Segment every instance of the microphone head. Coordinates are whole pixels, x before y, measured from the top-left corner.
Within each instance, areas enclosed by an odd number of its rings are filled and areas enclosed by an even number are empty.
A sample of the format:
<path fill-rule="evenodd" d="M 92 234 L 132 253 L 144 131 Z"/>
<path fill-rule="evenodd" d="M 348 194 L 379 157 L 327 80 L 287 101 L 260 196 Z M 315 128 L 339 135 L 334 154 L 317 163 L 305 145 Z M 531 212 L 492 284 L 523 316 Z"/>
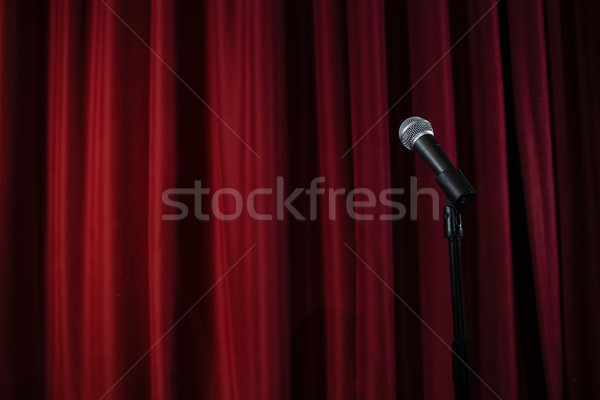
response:
<path fill-rule="evenodd" d="M 405 120 L 401 125 L 399 129 L 399 136 L 402 143 L 408 150 L 413 150 L 413 146 L 417 139 L 424 135 L 428 134 L 433 136 L 434 135 L 432 127 L 430 123 L 426 120 L 420 117 L 414 116 Z"/>

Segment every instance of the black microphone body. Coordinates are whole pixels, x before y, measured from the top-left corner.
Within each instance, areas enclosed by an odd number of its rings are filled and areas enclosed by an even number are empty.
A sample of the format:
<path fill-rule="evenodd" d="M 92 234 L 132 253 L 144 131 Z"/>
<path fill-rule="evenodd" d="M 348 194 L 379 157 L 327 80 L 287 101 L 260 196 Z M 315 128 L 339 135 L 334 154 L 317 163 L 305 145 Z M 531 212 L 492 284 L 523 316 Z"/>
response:
<path fill-rule="evenodd" d="M 413 144 L 413 149 L 427 164 L 434 172 L 436 175 L 440 175 L 444 171 L 448 169 L 454 169 L 453 165 L 443 151 L 433 135 L 426 134 L 419 137 Z"/>
<path fill-rule="evenodd" d="M 476 195 L 476 191 L 463 175 L 461 171 L 456 169 L 452 163 L 445 154 L 438 143 L 435 139 L 432 128 L 428 121 L 418 117 L 412 117 L 404 121 L 400 129 L 400 137 L 404 145 L 410 150 L 415 150 L 418 154 L 434 172 L 437 176 L 436 181 L 454 207 L 460 210 L 475 199 Z"/>
<path fill-rule="evenodd" d="M 476 191 L 460 171 L 455 168 L 443 151 L 433 135 L 422 135 L 413 143 L 413 148 L 434 172 L 437 176 L 436 181 L 442 189 L 451 203 L 459 210 L 463 209 L 465 206 L 475 199 L 476 195 Z"/>

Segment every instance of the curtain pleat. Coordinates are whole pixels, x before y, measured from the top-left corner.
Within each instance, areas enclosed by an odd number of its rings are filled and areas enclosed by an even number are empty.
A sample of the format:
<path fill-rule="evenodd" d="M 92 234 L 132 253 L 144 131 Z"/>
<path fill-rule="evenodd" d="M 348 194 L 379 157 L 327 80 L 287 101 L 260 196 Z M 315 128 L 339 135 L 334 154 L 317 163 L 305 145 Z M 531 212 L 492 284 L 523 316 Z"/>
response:
<path fill-rule="evenodd" d="M 494 7 L 480 24 L 475 27 L 464 50 L 468 52 L 468 62 L 460 75 L 479 84 L 468 86 L 470 90 L 462 90 L 456 95 L 459 137 L 457 138 L 460 160 L 468 159 L 468 151 L 474 156 L 465 166 L 465 173 L 473 178 L 479 195 L 471 214 L 467 211 L 465 217 L 477 222 L 465 225 L 465 250 L 477 249 L 466 264 L 465 273 L 470 276 L 467 285 L 473 288 L 467 301 L 477 309 L 477 324 L 469 324 L 475 328 L 472 336 L 479 350 L 477 354 L 472 353 L 477 372 L 502 398 L 518 398 L 518 372 L 514 367 L 517 363 L 516 337 L 511 251 L 509 194 L 507 149 L 502 66 L 497 60 L 501 58 L 501 48 L 498 18 L 498 10 Z M 477 20 L 494 5 L 493 1 L 483 0 L 476 2 L 469 2 L 466 14 L 469 22 Z M 474 384 L 478 386 L 481 398 L 490 397 L 490 389 L 474 378 Z M 462 26 L 461 35 L 470 26 Z M 494 338 L 492 346 L 489 338 Z"/>
<path fill-rule="evenodd" d="M 347 62 L 346 17 L 343 2 L 321 2 L 317 0 L 313 2 L 315 91 L 317 145 L 318 149 L 318 175 L 326 178 L 329 187 L 338 188 L 352 187 L 352 173 L 351 158 L 345 159 L 340 158 L 343 153 L 351 144 L 349 114 L 347 99 L 349 94 Z M 337 221 L 330 221 L 324 216 L 333 212 L 327 203 L 321 206 L 323 214 L 321 218 L 321 253 L 323 302 L 324 306 L 323 317 L 324 338 L 325 392 L 326 398 L 353 398 L 356 390 L 356 347 L 354 331 L 355 327 L 354 309 L 356 302 L 356 261 L 346 250 L 344 242 L 354 248 L 355 242 L 352 222 L 344 219 Z M 344 212 L 344 202 L 335 201 L 336 217 Z M 352 385 L 345 384 L 350 380 Z"/>
<path fill-rule="evenodd" d="M 217 188 L 237 188 L 246 199 L 252 189 L 274 187 L 283 172 L 285 137 L 281 134 L 286 120 L 283 79 L 283 5 L 278 2 L 254 2 L 242 3 L 214 1 L 206 4 L 206 18 L 213 22 L 207 26 L 206 48 L 208 64 L 207 75 L 208 102 L 215 113 L 207 117 L 208 154 L 211 185 Z M 213 256 L 214 281 L 226 273 L 246 252 L 251 251 L 215 290 L 214 314 L 216 323 L 214 332 L 218 345 L 215 357 L 218 366 L 215 392 L 210 396 L 273 398 L 286 398 L 289 394 L 288 376 L 289 372 L 289 318 L 287 314 L 287 272 L 282 267 L 287 257 L 285 235 L 286 227 L 275 219 L 257 223 L 245 215 L 233 221 L 211 221 L 215 252 Z M 261 213 L 275 209 L 275 193 L 269 197 L 257 197 L 255 209 Z M 231 199 L 222 198 L 221 206 L 225 214 L 233 214 Z"/>
<path fill-rule="evenodd" d="M 509 31 L 516 127 L 521 165 L 525 202 L 534 276 L 539 328 L 545 377 L 549 398 L 561 398 L 563 393 L 562 374 L 563 369 L 558 250 L 555 199 L 555 188 L 553 170 L 553 154 L 550 119 L 551 119 L 548 87 L 547 62 L 545 47 L 543 4 L 540 0 L 533 2 L 508 2 Z"/>
<path fill-rule="evenodd" d="M 47 331 L 47 369 L 54 371 L 54 379 L 47 379 L 48 396 L 55 398 L 80 397 L 83 393 L 83 383 L 82 335 L 81 324 L 74 330 L 70 321 L 79 319 L 83 314 L 82 262 L 83 232 L 81 221 L 84 212 L 83 199 L 85 137 L 83 133 L 83 89 L 75 81 L 82 78 L 84 71 L 84 62 L 74 51 L 82 45 L 84 39 L 76 34 L 81 27 L 73 16 L 83 12 L 83 8 L 70 6 L 68 2 L 58 1 L 50 6 L 50 33 L 48 89 L 49 104 L 48 109 L 48 133 L 47 152 L 48 156 L 47 199 L 48 210 L 47 227 L 46 293 Z"/>
<path fill-rule="evenodd" d="M 162 193 L 165 187 L 175 187 L 177 170 L 176 171 L 177 146 L 175 134 L 176 124 L 176 96 L 175 92 L 176 78 L 168 68 L 175 64 L 174 37 L 174 7 L 170 1 L 154 0 L 150 5 L 150 37 L 149 44 L 157 56 L 149 55 L 149 114 L 148 159 L 148 228 L 147 232 L 148 254 L 148 318 L 149 346 L 155 346 L 150 355 L 150 379 L 152 400 L 172 398 L 176 393 L 169 378 L 174 372 L 174 335 L 163 335 L 168 331 L 176 317 L 174 311 L 176 280 L 177 273 L 176 230 L 174 225 L 163 223 Z"/>
<path fill-rule="evenodd" d="M 599 29 L 593 18 L 597 11 L 593 4 L 580 1 L 569 7 L 556 1 L 548 1 L 547 6 L 547 32 L 552 126 L 555 161 L 562 168 L 555 168 L 555 176 L 559 247 L 560 251 L 561 303 L 563 314 L 565 397 L 572 399 L 581 398 L 600 392 L 600 383 L 596 377 L 595 368 L 589 366 L 589 360 L 600 358 L 600 347 L 596 339 L 600 328 L 600 318 L 591 318 L 593 305 L 600 301 L 600 278 L 598 268 L 588 268 L 600 264 L 600 249 L 597 244 L 600 217 L 597 210 L 600 199 L 596 161 L 600 145 L 597 134 L 598 124 L 595 116 L 600 100 L 598 93 L 600 82 L 595 72 L 599 66 L 599 61 L 588 49 L 593 48 Z"/>
<path fill-rule="evenodd" d="M 351 135 L 354 148 L 352 152 L 354 188 L 368 187 L 377 195 L 390 186 L 389 158 L 388 153 L 389 131 L 388 118 L 381 119 L 387 112 L 384 1 L 365 3 L 347 3 L 348 64 Z M 356 398 L 394 399 L 395 385 L 394 296 L 372 272 L 392 287 L 394 278 L 391 223 L 374 216 L 372 220 L 356 220 L 355 225 L 355 251 L 365 261 L 355 260 L 355 304 Z M 386 213 L 387 207 L 381 205 L 372 212 L 378 216 Z M 365 194 L 357 191 L 354 198 L 365 201 Z M 362 210 L 356 209 L 356 214 L 363 214 Z M 363 138 L 366 131 L 369 136 Z"/>
<path fill-rule="evenodd" d="M 70 329 L 80 329 L 82 340 L 82 397 L 99 397 L 109 389 L 148 347 L 148 258 L 147 239 L 148 203 L 139 201 L 140 193 L 148 192 L 148 91 L 149 73 L 148 64 L 150 53 L 137 41 L 119 40 L 128 30 L 113 14 L 108 7 L 118 9 L 133 30 L 147 38 L 149 27 L 149 9 L 127 2 L 113 2 L 108 6 L 94 1 L 86 11 L 88 18 L 85 46 L 86 50 L 82 132 L 84 145 L 83 150 L 82 214 L 79 222 L 82 227 L 81 281 L 72 283 L 81 286 L 81 325 L 76 327 L 71 320 Z M 150 387 L 138 388 L 131 384 L 114 388 L 118 397 L 148 396 Z M 148 363 L 144 363 L 131 375 L 134 381 L 148 375 Z"/>

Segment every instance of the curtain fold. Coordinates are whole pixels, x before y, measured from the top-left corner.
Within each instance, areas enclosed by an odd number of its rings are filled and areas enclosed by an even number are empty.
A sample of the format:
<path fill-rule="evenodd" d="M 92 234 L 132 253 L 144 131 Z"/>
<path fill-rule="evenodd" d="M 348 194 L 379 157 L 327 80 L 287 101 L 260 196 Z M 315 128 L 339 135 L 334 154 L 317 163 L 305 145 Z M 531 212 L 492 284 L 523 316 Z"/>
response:
<path fill-rule="evenodd" d="M 561 377 L 563 365 L 558 250 L 553 167 L 553 153 L 550 124 L 550 109 L 546 63 L 544 13 L 542 1 L 535 2 L 512 2 L 507 4 L 509 21 L 510 56 L 512 67 L 515 121 L 521 165 L 525 202 L 535 284 L 536 302 L 545 376 L 549 398 L 562 398 L 563 390 Z"/>
<path fill-rule="evenodd" d="M 471 23 L 489 11 L 485 21 L 473 28 L 468 40 L 468 45 L 455 50 L 454 57 L 465 57 L 468 61 L 454 64 L 454 84 L 457 89 L 454 96 L 456 112 L 458 158 L 465 174 L 472 178 L 478 193 L 477 202 L 473 204 L 473 210 L 466 211 L 464 221 L 466 238 L 464 242 L 466 286 L 478 288 L 467 295 L 467 308 L 477 315 L 477 323 L 468 320 L 469 339 L 480 350 L 471 356 L 476 371 L 482 376 L 489 376 L 486 382 L 491 388 L 500 388 L 498 393 L 504 398 L 518 398 L 518 382 L 516 336 L 513 287 L 511 227 L 505 111 L 505 98 L 502 65 L 498 61 L 502 56 L 498 11 L 492 1 L 483 0 L 475 2 L 465 2 L 466 14 L 453 22 L 453 38 L 459 37 L 471 27 Z M 474 378 L 480 397 L 485 398 L 490 396 L 490 389 Z M 496 346 L 483 346 L 489 337 L 495 337 Z M 472 86 L 471 81 L 479 83 Z"/>
<path fill-rule="evenodd" d="M 318 154 L 317 175 L 325 177 L 332 188 L 347 188 L 352 186 L 353 175 L 352 158 L 339 158 L 352 143 L 348 99 L 350 92 L 348 85 L 349 74 L 347 66 L 348 60 L 347 23 L 343 1 L 323 2 L 316 0 L 312 2 L 314 38 L 315 101 L 316 107 L 315 112 Z M 356 324 L 354 313 L 357 300 L 356 287 L 356 262 L 348 253 L 344 243 L 355 247 L 355 238 L 352 221 L 342 219 L 337 223 L 337 216 L 344 212 L 344 201 L 334 201 L 336 223 L 321 216 L 321 255 L 319 263 L 323 265 L 321 274 L 323 295 L 322 299 L 324 332 L 325 358 L 321 361 L 325 366 L 324 388 L 316 392 L 326 398 L 342 398 L 353 397 L 356 390 L 357 350 L 354 331 Z M 323 215 L 333 212 L 327 202 L 321 206 Z M 354 382 L 347 386 L 348 381 Z"/>
<path fill-rule="evenodd" d="M 569 398 L 581 398 L 600 391 L 600 383 L 595 377 L 595 368 L 589 366 L 589 360 L 596 359 L 600 353 L 600 347 L 595 339 L 600 328 L 600 319 L 592 317 L 592 305 L 598 303 L 600 277 L 597 268 L 589 268 L 600 264 L 600 249 L 597 245 L 599 213 L 596 206 L 600 198 L 597 169 L 594 165 L 600 146 L 597 133 L 598 121 L 595 115 L 600 99 L 597 92 L 600 82 L 595 72 L 599 65 L 598 53 L 589 50 L 597 47 L 594 39 L 598 33 L 598 27 L 592 17 L 598 12 L 594 4 L 578 1 L 571 7 L 556 1 L 548 1 L 547 12 L 549 86 L 555 163 L 562 168 L 555 168 L 556 197 L 561 283 L 561 303 L 563 316 L 565 392 Z"/>
<path fill-rule="evenodd" d="M 389 127 L 387 118 L 382 118 L 387 112 L 387 93 L 385 47 L 384 0 L 365 3 L 347 3 L 348 70 L 351 135 L 353 146 L 352 153 L 354 188 L 368 187 L 377 195 L 390 186 L 391 180 L 389 169 L 388 137 Z M 382 290 L 382 280 L 392 287 L 394 282 L 392 232 L 391 222 L 384 220 L 373 220 L 356 220 L 354 227 L 355 242 L 354 249 L 362 260 L 355 260 L 355 332 L 356 398 L 392 399 L 396 390 L 395 380 L 394 301 L 393 293 Z M 382 205 L 374 210 L 375 215 L 385 214 L 387 209 Z M 365 201 L 364 194 L 356 190 L 355 198 Z M 361 143 L 363 139 L 371 143 Z"/>
<path fill-rule="evenodd" d="M 163 224 L 161 203 L 163 188 L 176 185 L 176 155 L 177 144 L 174 132 L 176 128 L 176 120 L 175 107 L 177 78 L 162 64 L 173 65 L 175 61 L 174 40 L 174 7 L 170 1 L 153 0 L 150 5 L 150 35 L 148 44 L 160 57 L 149 55 L 149 101 L 148 162 L 148 228 L 147 232 L 148 254 L 148 303 L 149 310 L 148 321 L 149 343 L 153 345 L 160 340 L 157 351 L 150 352 L 150 390 L 152 399 L 161 399 L 173 397 L 175 392 L 168 378 L 174 371 L 173 359 L 174 335 L 163 336 L 176 318 L 174 313 L 175 295 L 177 253 L 176 248 L 176 230 L 174 225 Z"/>
<path fill-rule="evenodd" d="M 594 304 L 598 303 L 600 254 L 597 174 L 599 81 L 594 5 L 586 2 L 462 0 L 458 2 L 328 1 L 301 2 L 210 0 L 202 2 L 49 0 L 39 3 L 0 1 L 0 324 L 0 392 L 3 398 L 93 399 L 170 398 L 252 399 L 319 398 L 342 399 L 453 398 L 451 361 L 452 325 L 447 247 L 442 231 L 443 196 L 429 167 L 399 144 L 397 128 L 411 114 L 430 119 L 441 147 L 477 188 L 479 198 L 464 211 L 463 267 L 474 398 L 575 398 L 600 396 L 597 378 L 600 325 Z M 348 206 L 347 196 L 373 207 Z M 379 216 L 397 211 L 403 218 L 393 221 Z M 396 201 L 403 206 L 394 210 L 384 200 Z"/>
<path fill-rule="evenodd" d="M 206 101 L 212 109 L 207 118 L 207 131 L 195 133 L 208 136 L 208 148 L 200 155 L 208 158 L 209 183 L 216 188 L 235 188 L 247 199 L 253 189 L 274 187 L 278 176 L 283 176 L 285 137 L 281 134 L 286 120 L 283 63 L 283 5 L 279 2 L 260 2 L 240 3 L 215 1 L 206 3 L 206 19 L 215 22 L 206 26 L 207 94 Z M 211 221 L 210 235 L 214 244 L 213 264 L 199 264 L 199 268 L 214 269 L 213 281 L 227 274 L 223 285 L 215 288 L 214 318 L 216 323 L 213 334 L 216 339 L 218 351 L 213 355 L 218 367 L 212 383 L 216 387 L 209 393 L 199 391 L 199 396 L 238 398 L 253 396 L 260 398 L 286 398 L 289 394 L 288 376 L 289 372 L 289 318 L 287 312 L 287 272 L 281 267 L 287 260 L 286 226 L 274 220 L 254 221 L 246 215 L 231 221 Z M 275 196 L 256 198 L 255 209 L 263 213 L 273 208 Z M 217 207 L 226 215 L 236 214 L 230 198 L 222 197 Z M 231 269 L 246 252 L 251 252 L 229 273 Z"/>

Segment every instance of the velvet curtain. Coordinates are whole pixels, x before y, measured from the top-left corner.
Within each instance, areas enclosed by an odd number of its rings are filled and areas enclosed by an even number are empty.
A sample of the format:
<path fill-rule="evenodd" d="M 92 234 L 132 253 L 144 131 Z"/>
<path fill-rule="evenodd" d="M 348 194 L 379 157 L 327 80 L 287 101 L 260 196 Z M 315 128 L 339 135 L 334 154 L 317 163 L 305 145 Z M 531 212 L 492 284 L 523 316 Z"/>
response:
<path fill-rule="evenodd" d="M 167 398 L 232 399 L 340 399 L 453 398 L 450 344 L 452 337 L 448 259 L 441 220 L 433 218 L 444 203 L 420 191 L 418 219 L 410 218 L 409 191 L 416 175 L 418 188 L 437 188 L 432 171 L 400 145 L 396 130 L 405 117 L 416 114 L 431 120 L 438 141 L 478 190 L 477 202 L 465 209 L 463 251 L 468 330 L 475 398 L 592 398 L 600 396 L 600 322 L 596 308 L 600 301 L 600 213 L 600 185 L 597 166 L 600 95 L 597 10 L 592 2 L 547 0 L 373 1 L 210 1 L 52 0 L 37 2 L 4 0 L 0 4 L 0 391 L 2 398 L 94 399 Z M 176 198 L 190 208 L 188 217 L 177 222 L 162 218 L 174 211 L 163 202 L 164 190 L 197 186 L 213 191 L 203 201 L 225 215 L 237 214 L 233 197 L 213 195 L 219 188 L 234 188 L 246 199 L 256 187 L 273 190 L 255 198 L 254 209 L 273 218 L 257 221 L 244 212 L 233 220 L 196 218 L 199 204 L 189 195 Z M 406 205 L 406 216 L 398 221 L 349 219 L 344 196 L 331 198 L 330 188 L 406 189 L 393 198 Z M 280 189 L 286 196 L 298 188 L 308 188 L 314 177 L 325 177 L 316 205 L 302 195 L 293 204 L 305 221 L 277 211 Z M 378 201 L 371 212 L 376 216 L 390 211 Z"/>

